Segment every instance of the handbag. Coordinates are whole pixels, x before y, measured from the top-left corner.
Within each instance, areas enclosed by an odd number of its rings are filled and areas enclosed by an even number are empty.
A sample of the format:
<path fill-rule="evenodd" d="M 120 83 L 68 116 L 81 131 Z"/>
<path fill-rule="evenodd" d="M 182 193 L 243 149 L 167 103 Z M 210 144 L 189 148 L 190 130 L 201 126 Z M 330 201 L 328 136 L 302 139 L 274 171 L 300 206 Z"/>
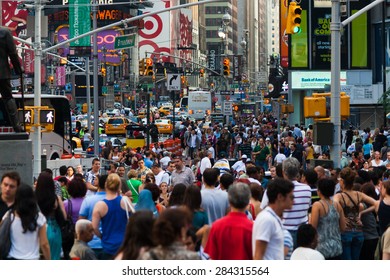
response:
<path fill-rule="evenodd" d="M 72 247 L 74 243 L 75 235 L 75 224 L 74 224 L 71 216 L 72 210 L 72 204 L 70 198 L 68 201 L 67 213 L 67 217 L 61 227 L 62 241 L 62 247 L 64 251 L 64 252 L 68 253 Z"/>
<path fill-rule="evenodd" d="M 14 215 L 13 214 L 11 218 L 11 210 L 9 210 L 5 215 L 5 217 L 1 223 L 0 226 L 0 260 L 4 260 L 7 258 L 12 245 L 11 240 L 11 225 L 13 221 L 14 217 Z"/>

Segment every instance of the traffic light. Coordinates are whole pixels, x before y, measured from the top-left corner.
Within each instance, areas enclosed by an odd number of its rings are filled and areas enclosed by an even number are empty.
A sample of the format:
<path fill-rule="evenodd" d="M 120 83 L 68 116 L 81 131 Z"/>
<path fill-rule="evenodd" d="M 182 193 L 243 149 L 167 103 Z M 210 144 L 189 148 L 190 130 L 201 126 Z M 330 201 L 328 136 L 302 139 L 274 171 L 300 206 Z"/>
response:
<path fill-rule="evenodd" d="M 340 92 L 340 105 L 341 103 L 340 110 L 340 115 L 342 119 L 346 119 L 349 118 L 350 114 L 350 96 L 346 95 L 346 93 L 344 92 Z"/>
<path fill-rule="evenodd" d="M 288 8 L 288 14 L 287 19 L 286 34 L 296 34 L 301 32 L 301 26 L 300 28 L 301 20 L 301 16 L 302 10 L 300 6 L 295 2 L 290 2 L 290 4 Z"/>
<path fill-rule="evenodd" d="M 154 75 L 153 66 L 153 62 L 151 58 L 146 58 L 146 76 L 152 76 Z"/>
<path fill-rule="evenodd" d="M 49 76 L 48 78 L 50 85 L 53 85 L 54 83 L 54 76 Z"/>
<path fill-rule="evenodd" d="M 326 98 L 321 96 L 322 97 L 304 97 L 304 117 L 307 118 L 320 118 L 327 117 L 326 104 Z"/>
<path fill-rule="evenodd" d="M 104 68 L 101 68 L 101 72 L 103 77 L 107 76 L 106 75 L 106 68 L 102 67 Z"/>
<path fill-rule="evenodd" d="M 200 69 L 199 71 L 200 77 L 204 77 L 204 74 L 205 70 L 204 69 Z"/>
<path fill-rule="evenodd" d="M 224 58 L 223 63 L 223 72 L 224 76 L 229 76 L 230 74 L 230 59 L 228 58 Z"/>
<path fill-rule="evenodd" d="M 145 59 L 141 59 L 139 62 L 139 76 L 143 76 L 145 73 Z"/>

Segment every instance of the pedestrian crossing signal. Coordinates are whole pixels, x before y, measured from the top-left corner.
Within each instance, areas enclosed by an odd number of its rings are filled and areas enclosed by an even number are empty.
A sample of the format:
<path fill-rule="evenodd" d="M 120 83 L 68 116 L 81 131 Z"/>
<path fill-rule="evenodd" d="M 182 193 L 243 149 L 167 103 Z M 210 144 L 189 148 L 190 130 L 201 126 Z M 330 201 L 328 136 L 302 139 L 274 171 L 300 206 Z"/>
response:
<path fill-rule="evenodd" d="M 39 112 L 40 120 L 40 124 L 43 125 L 47 125 L 49 124 L 54 125 L 55 121 L 55 110 L 53 109 L 41 109 Z"/>

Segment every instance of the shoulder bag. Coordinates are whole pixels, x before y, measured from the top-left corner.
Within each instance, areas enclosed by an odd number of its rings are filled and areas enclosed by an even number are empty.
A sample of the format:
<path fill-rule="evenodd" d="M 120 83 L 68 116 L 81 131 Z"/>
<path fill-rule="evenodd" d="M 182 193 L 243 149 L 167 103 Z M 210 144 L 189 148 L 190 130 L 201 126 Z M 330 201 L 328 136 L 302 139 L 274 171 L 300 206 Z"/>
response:
<path fill-rule="evenodd" d="M 11 215 L 11 210 L 10 210 L 5 214 L 5 218 L 0 224 L 0 260 L 5 260 L 7 257 L 11 248 L 11 225 L 14 219 L 14 215 Z"/>

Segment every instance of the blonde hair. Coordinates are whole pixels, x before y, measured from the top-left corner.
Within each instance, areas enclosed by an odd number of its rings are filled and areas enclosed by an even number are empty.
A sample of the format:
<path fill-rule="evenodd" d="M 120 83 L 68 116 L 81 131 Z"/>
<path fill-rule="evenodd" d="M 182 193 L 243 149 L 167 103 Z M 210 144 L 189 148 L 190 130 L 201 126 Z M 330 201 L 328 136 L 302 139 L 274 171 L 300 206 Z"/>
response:
<path fill-rule="evenodd" d="M 136 170 L 135 169 L 131 169 L 127 174 L 127 175 L 129 179 L 133 178 L 137 178 L 138 176 L 138 174 Z"/>
<path fill-rule="evenodd" d="M 105 189 L 108 190 L 115 192 L 118 192 L 120 188 L 121 182 L 121 180 L 118 174 L 114 173 L 108 175 L 105 185 Z"/>

